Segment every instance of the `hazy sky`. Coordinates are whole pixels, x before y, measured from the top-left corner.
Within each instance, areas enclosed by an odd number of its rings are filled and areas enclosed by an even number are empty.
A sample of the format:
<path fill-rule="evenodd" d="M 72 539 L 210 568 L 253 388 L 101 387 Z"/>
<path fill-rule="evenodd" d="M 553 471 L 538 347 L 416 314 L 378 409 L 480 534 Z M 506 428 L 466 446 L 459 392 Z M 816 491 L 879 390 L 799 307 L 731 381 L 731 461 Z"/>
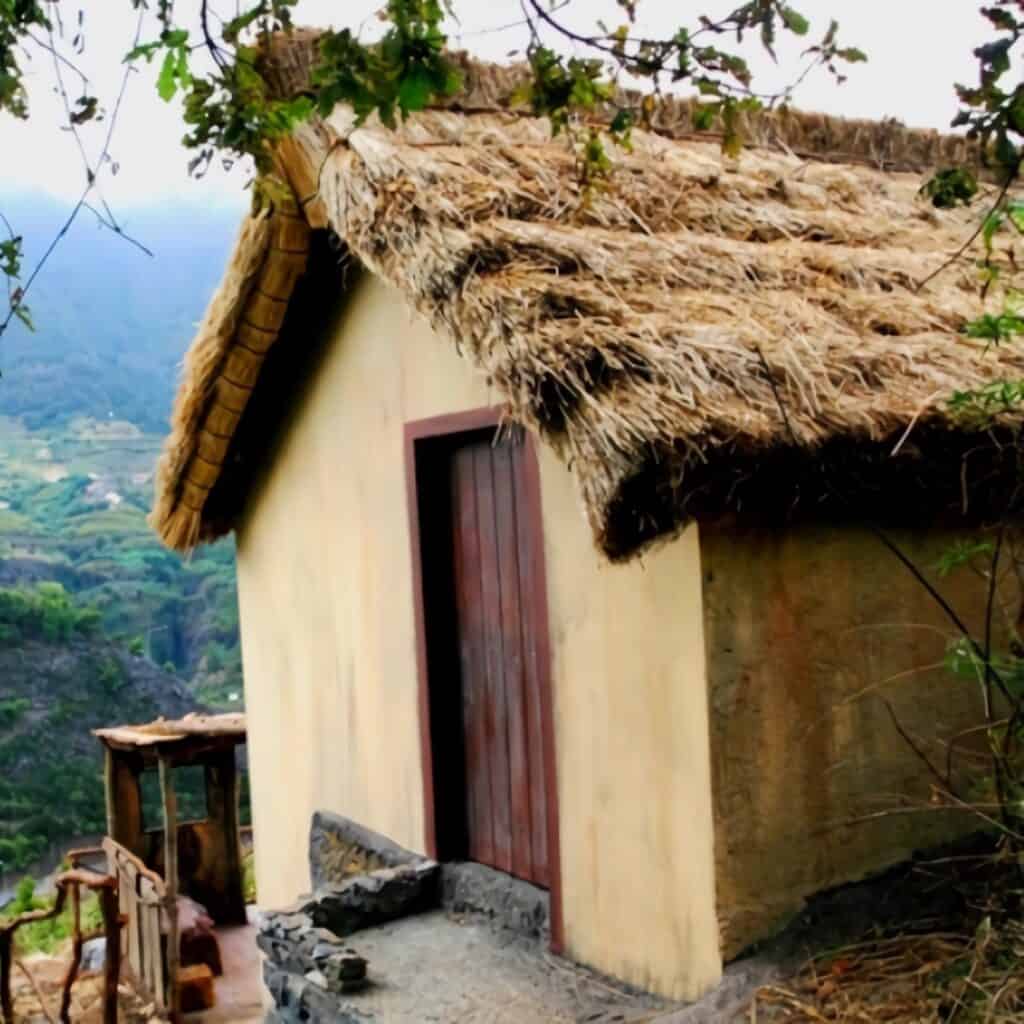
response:
<path fill-rule="evenodd" d="M 976 73 L 970 50 L 987 36 L 977 0 L 793 0 L 813 21 L 812 32 L 820 36 L 831 17 L 842 24 L 841 40 L 869 52 L 870 63 L 851 68 L 849 81 L 840 88 L 824 72 L 809 76 L 795 97 L 798 106 L 846 115 L 876 118 L 896 117 L 911 125 L 946 128 L 955 109 L 952 82 L 974 80 Z M 154 68 L 132 78 L 118 122 L 111 155 L 120 167 L 115 178 L 107 167 L 103 180 L 104 195 L 115 208 L 185 196 L 197 202 L 242 203 L 246 173 L 239 168 L 229 175 L 217 168 L 202 181 L 189 181 L 185 168 L 188 156 L 178 141 L 184 131 L 177 106 L 161 103 L 154 90 Z M 37 188 L 67 200 L 78 193 L 82 183 L 82 166 L 73 138 L 56 127 L 60 120 L 58 100 L 52 91 L 53 69 L 48 60 L 36 58 L 31 67 L 32 120 L 25 125 L 0 115 L 0 193 Z M 121 76 L 120 57 L 129 48 L 134 27 L 128 0 L 84 0 L 86 50 L 80 60 L 103 104 L 113 102 Z M 502 59 L 525 42 L 518 0 L 456 0 L 462 23 L 452 26 L 452 42 L 490 59 Z M 663 35 L 701 13 L 725 14 L 738 0 L 639 0 L 639 14 L 643 32 Z M 377 23 L 373 16 L 382 0 L 300 0 L 296 19 L 299 24 L 363 25 L 369 34 Z M 780 47 L 778 69 L 759 53 L 753 39 L 747 44 L 760 88 L 768 90 L 793 76 L 800 47 Z M 616 24 L 622 16 L 614 0 L 576 0 L 561 16 L 584 28 L 602 17 Z M 106 126 L 97 125 L 87 133 L 86 144 L 95 154 Z M 73 98 L 79 91 L 73 75 L 67 82 Z"/>

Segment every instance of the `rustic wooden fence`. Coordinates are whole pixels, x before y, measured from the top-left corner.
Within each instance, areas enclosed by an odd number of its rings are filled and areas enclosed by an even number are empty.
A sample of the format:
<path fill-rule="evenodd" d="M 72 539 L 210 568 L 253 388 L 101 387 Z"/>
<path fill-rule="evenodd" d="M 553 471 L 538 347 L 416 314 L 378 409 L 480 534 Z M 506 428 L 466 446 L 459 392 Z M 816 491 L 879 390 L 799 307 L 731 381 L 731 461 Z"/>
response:
<path fill-rule="evenodd" d="M 117 1024 L 118 981 L 120 972 L 120 954 L 117 881 L 113 876 L 77 868 L 77 853 L 69 856 L 73 869 L 59 875 L 55 880 L 57 895 L 52 908 L 26 912 L 0 926 L 0 1019 L 6 1024 L 15 1024 L 10 975 L 15 964 L 14 941 L 17 930 L 27 924 L 56 917 L 62 913 L 70 894 L 72 914 L 72 956 L 63 980 L 57 1019 L 63 1024 L 70 1023 L 71 991 L 78 974 L 83 944 L 90 939 L 102 936 L 106 938 L 103 1009 L 105 1024 Z M 103 920 L 103 928 L 92 934 L 83 934 L 81 930 L 81 891 L 83 887 L 98 894 Z M 43 1014 L 52 1020 L 47 1007 L 42 1005 Z"/>
<path fill-rule="evenodd" d="M 109 873 L 116 878 L 119 909 L 124 926 L 121 936 L 121 953 L 131 974 L 133 986 L 143 998 L 152 1001 L 161 1016 L 167 1013 L 171 1005 L 167 951 L 168 936 L 171 930 L 167 886 L 160 876 L 146 867 L 140 859 L 108 836 L 103 841 L 102 848 L 107 857 Z"/>

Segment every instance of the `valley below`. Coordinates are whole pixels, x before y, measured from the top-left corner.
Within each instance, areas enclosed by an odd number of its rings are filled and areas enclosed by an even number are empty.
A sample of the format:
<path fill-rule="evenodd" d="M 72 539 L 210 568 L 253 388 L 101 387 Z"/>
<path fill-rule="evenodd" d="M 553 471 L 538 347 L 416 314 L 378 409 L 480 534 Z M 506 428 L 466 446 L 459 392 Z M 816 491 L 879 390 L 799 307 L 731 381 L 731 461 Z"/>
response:
<path fill-rule="evenodd" d="M 55 849 L 104 828 L 102 757 L 92 728 L 180 715 L 192 710 L 241 710 L 244 706 L 232 542 L 205 547 L 186 559 L 162 547 L 145 520 L 151 504 L 154 471 L 166 428 L 180 360 L 221 272 L 237 219 L 236 210 L 204 211 L 201 236 L 186 229 L 199 211 L 161 207 L 135 211 L 132 227 L 156 254 L 152 261 L 82 218 L 56 250 L 32 297 L 33 330 L 16 322 L 0 343 L 0 897 L 30 865 L 44 864 Z M 4 199 L 24 231 L 27 262 L 46 245 L 62 211 L 58 203 L 34 195 Z"/>

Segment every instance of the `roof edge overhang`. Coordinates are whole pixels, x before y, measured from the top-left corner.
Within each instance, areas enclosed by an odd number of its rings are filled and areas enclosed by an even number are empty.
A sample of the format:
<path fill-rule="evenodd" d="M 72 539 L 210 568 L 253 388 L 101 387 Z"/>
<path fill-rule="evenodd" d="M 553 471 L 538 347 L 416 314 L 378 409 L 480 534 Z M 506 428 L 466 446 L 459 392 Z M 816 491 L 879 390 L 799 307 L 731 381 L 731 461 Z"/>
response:
<path fill-rule="evenodd" d="M 259 191 L 270 200 L 245 218 L 228 268 L 187 356 L 172 418 L 172 430 L 159 463 L 152 523 L 166 545 L 185 552 L 232 529 L 233 520 L 208 515 L 207 502 L 230 456 L 235 432 L 262 371 L 266 355 L 277 340 L 295 285 L 308 266 L 311 231 L 329 227 L 346 243 L 350 242 L 344 184 L 353 154 L 347 140 L 357 128 L 350 112 L 340 107 L 327 119 L 313 118 L 277 144 L 275 151 L 276 182 Z M 782 478 L 762 468 L 784 464 L 806 505 L 821 506 L 822 492 L 809 484 L 821 475 L 813 467 L 821 446 L 780 444 L 774 447 L 733 449 L 719 438 L 691 437 L 677 448 L 651 448 L 628 456 L 620 451 L 612 485 L 581 485 L 598 546 L 613 560 L 627 558 L 656 540 L 673 535 L 695 516 L 727 516 L 738 487 L 749 496 L 769 494 Z M 918 172 L 955 163 L 976 162 L 977 150 L 962 137 L 906 128 L 894 122 L 852 121 L 786 110 L 744 115 L 743 130 L 749 146 L 820 161 L 867 165 L 883 171 Z M 529 117 L 529 112 L 509 109 L 506 101 L 523 71 L 481 64 L 458 54 L 466 89 L 444 108 L 452 113 L 498 112 L 509 118 Z M 316 33 L 303 35 L 276 56 L 288 70 L 281 73 L 277 89 L 286 95 L 301 91 L 316 45 Z M 692 105 L 687 100 L 668 100 L 650 128 L 666 138 L 708 140 L 709 134 L 692 132 Z M 909 458 L 915 448 L 887 430 L 844 445 L 844 456 L 854 465 L 853 449 L 859 448 L 873 474 L 894 446 Z M 372 246 L 352 244 L 352 252 L 372 271 L 394 284 L 395 270 L 377 259 Z M 540 419 L 521 417 L 572 461 L 579 463 L 579 452 L 552 435 Z M 729 459 L 738 472 L 724 474 L 722 488 L 709 479 L 709 470 Z M 686 498 L 673 489 L 685 471 L 701 485 Z M 946 447 L 953 433 L 941 424 L 927 435 Z M 772 460 L 774 450 L 802 449 L 782 463 Z M 651 500 L 646 508 L 639 499 L 640 490 Z M 431 315 L 414 296 L 411 303 Z M 899 483 L 898 469 L 890 482 Z"/>

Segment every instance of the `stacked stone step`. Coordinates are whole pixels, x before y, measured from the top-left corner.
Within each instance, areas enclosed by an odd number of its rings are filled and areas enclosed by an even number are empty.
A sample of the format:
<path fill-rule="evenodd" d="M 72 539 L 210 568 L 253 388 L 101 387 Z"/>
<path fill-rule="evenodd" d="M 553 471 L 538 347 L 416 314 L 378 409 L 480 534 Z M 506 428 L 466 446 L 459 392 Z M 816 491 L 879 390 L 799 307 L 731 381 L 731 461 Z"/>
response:
<path fill-rule="evenodd" d="M 341 1024 L 357 1024 L 367 1019 L 358 1007 L 343 1003 L 340 998 L 358 992 L 367 985 L 367 961 L 330 930 L 317 926 L 309 915 L 299 912 L 271 913 L 263 915 L 257 940 L 258 946 L 266 955 L 263 970 L 265 983 L 274 1000 L 275 1010 L 270 1020 L 278 1024 L 297 1022 L 337 1022 Z"/>

